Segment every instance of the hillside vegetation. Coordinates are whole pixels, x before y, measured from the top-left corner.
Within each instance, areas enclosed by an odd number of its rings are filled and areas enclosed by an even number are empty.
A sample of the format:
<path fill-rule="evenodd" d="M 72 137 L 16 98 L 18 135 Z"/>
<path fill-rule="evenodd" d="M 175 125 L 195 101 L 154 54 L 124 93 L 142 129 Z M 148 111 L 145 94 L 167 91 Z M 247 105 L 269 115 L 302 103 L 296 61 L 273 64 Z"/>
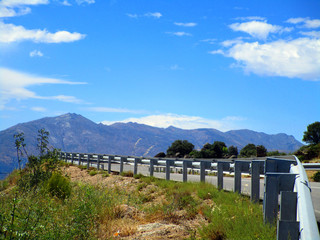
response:
<path fill-rule="evenodd" d="M 263 224 L 263 219 L 261 206 L 257 204 L 252 204 L 248 198 L 236 194 L 219 191 L 212 185 L 197 183 L 177 183 L 139 175 L 132 177 L 132 173 L 128 172 L 121 176 L 111 175 L 93 170 L 86 170 L 67 165 L 58 167 L 47 181 L 42 182 L 32 188 L 28 188 L 22 181 L 26 181 L 24 177 L 26 170 L 13 172 L 5 181 L 1 182 L 0 203 L 0 239 L 142 239 L 273 239 L 275 235 L 275 228 Z"/>

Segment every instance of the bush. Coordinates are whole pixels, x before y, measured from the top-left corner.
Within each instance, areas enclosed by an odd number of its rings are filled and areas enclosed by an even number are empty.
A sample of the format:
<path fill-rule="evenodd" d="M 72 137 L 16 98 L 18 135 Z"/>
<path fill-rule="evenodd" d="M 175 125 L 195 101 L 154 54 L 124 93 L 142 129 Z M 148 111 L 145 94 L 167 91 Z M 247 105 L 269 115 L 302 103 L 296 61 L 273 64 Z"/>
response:
<path fill-rule="evenodd" d="M 98 172 L 95 170 L 91 170 L 89 173 L 90 176 L 95 176 Z"/>
<path fill-rule="evenodd" d="M 71 187 L 70 180 L 59 173 L 55 172 L 48 181 L 47 186 L 47 188 L 49 192 L 52 196 L 55 196 L 63 200 L 69 197 L 71 193 Z"/>
<path fill-rule="evenodd" d="M 312 177 L 312 179 L 316 182 L 320 182 L 320 171 L 316 172 Z"/>
<path fill-rule="evenodd" d="M 132 171 L 128 171 L 126 172 L 122 172 L 120 175 L 124 177 L 133 177 L 133 175 L 134 175 Z"/>

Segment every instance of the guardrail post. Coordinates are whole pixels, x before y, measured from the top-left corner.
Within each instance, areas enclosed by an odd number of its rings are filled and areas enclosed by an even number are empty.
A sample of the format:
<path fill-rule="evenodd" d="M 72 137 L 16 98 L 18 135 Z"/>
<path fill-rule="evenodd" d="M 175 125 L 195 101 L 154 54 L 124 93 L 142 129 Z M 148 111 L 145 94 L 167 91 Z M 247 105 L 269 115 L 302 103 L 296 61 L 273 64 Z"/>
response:
<path fill-rule="evenodd" d="M 205 169 L 206 165 L 205 167 L 205 163 L 206 162 L 202 161 L 200 163 L 200 182 L 205 182 Z"/>
<path fill-rule="evenodd" d="M 114 156 L 108 156 L 108 172 L 110 175 L 111 171 L 111 163 L 114 158 Z"/>
<path fill-rule="evenodd" d="M 188 162 L 185 160 L 183 160 L 183 182 L 187 182 L 187 174 L 188 174 L 187 170 L 188 166 Z"/>
<path fill-rule="evenodd" d="M 277 228 L 277 240 L 288 240 L 286 239 L 294 240 L 298 240 L 299 238 L 299 222 L 296 221 L 297 211 L 297 193 L 295 192 L 283 191 L 280 194 L 280 220 L 278 221 Z"/>
<path fill-rule="evenodd" d="M 74 159 L 75 155 L 73 152 L 71 155 L 71 164 L 75 163 L 74 162 Z"/>
<path fill-rule="evenodd" d="M 87 169 L 89 169 L 90 159 L 90 155 L 88 153 L 87 158 Z"/>
<path fill-rule="evenodd" d="M 286 173 L 266 173 L 265 176 L 265 187 L 263 207 L 264 211 L 264 222 L 267 223 L 274 224 L 277 218 L 278 210 L 278 196 L 281 191 L 293 191 L 293 188 L 296 174 Z"/>
<path fill-rule="evenodd" d="M 241 192 L 241 173 L 242 163 L 239 161 L 235 161 L 234 166 L 234 192 L 236 192 L 240 194 Z"/>
<path fill-rule="evenodd" d="M 150 176 L 154 176 L 154 166 L 155 160 L 154 159 L 150 159 Z"/>
<path fill-rule="evenodd" d="M 223 189 L 223 169 L 224 165 L 223 167 L 223 162 L 218 162 L 217 170 L 218 172 L 218 178 L 217 180 L 218 184 L 218 188 L 219 190 Z"/>
<path fill-rule="evenodd" d="M 168 160 L 166 160 L 166 171 L 165 169 L 166 173 L 166 180 L 170 180 L 170 161 Z"/>
<path fill-rule="evenodd" d="M 81 165 L 81 154 L 79 152 L 78 157 L 78 165 Z"/>
<path fill-rule="evenodd" d="M 261 162 L 259 161 L 252 161 L 251 166 L 251 201 L 255 202 L 259 202 L 260 198 L 260 168 Z"/>
<path fill-rule="evenodd" d="M 123 171 L 124 165 L 124 163 L 125 158 L 124 157 L 120 157 L 120 175 Z"/>
<path fill-rule="evenodd" d="M 98 155 L 97 158 L 97 169 L 100 170 L 100 163 L 101 155 Z"/>
<path fill-rule="evenodd" d="M 138 171 L 137 172 L 138 168 L 137 170 L 138 166 L 138 160 L 140 159 L 136 158 L 134 160 L 134 175 L 136 175 Z"/>

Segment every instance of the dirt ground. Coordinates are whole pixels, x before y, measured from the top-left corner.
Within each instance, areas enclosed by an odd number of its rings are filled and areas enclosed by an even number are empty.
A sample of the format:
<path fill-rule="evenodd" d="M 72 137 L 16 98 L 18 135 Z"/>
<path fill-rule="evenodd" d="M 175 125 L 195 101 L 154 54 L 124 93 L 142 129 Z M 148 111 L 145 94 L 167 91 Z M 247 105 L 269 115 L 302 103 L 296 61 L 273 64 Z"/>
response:
<path fill-rule="evenodd" d="M 125 204 L 117 205 L 117 211 L 121 213 L 121 217 L 107 226 L 102 227 L 102 232 L 98 235 L 102 239 L 110 239 L 110 227 L 111 229 L 111 238 L 116 239 L 148 239 L 152 240 L 161 239 L 185 239 L 193 237 L 198 237 L 197 229 L 200 225 L 208 223 L 202 214 L 197 214 L 194 218 L 188 219 L 185 217 L 186 213 L 185 210 L 181 210 L 170 213 L 171 218 L 167 218 L 158 215 L 146 217 L 146 213 L 133 206 L 129 206 Z M 129 193 L 136 191 L 139 184 L 141 184 L 141 181 L 132 177 L 124 177 L 117 175 L 111 175 L 108 177 L 103 177 L 102 174 L 97 174 L 93 176 L 89 175 L 88 171 L 77 168 L 79 167 L 71 166 L 69 167 L 63 167 L 63 172 L 69 176 L 72 182 L 81 182 L 104 187 L 113 188 L 117 187 Z M 148 185 L 140 191 L 145 191 L 145 194 L 152 194 L 152 202 L 148 202 L 144 204 L 156 204 L 166 201 L 165 196 L 165 192 L 154 185 Z M 212 206 L 213 202 L 211 200 L 205 200 L 205 204 Z"/>

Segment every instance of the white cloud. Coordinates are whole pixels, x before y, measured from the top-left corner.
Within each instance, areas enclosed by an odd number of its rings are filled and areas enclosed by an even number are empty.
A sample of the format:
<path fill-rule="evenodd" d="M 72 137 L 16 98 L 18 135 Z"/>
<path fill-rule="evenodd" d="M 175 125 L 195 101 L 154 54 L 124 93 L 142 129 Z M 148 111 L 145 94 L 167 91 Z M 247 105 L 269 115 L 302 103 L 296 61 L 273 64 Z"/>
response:
<path fill-rule="evenodd" d="M 86 108 L 86 110 L 96 112 L 114 113 L 124 113 L 141 114 L 146 112 L 142 110 L 133 110 L 122 108 L 118 108 L 102 107 L 89 107 L 91 108 Z"/>
<path fill-rule="evenodd" d="M 131 18 L 136 18 L 136 19 L 140 17 L 152 17 L 158 19 L 163 16 L 162 15 L 162 14 L 158 12 L 154 12 L 154 13 L 149 12 L 147 13 L 146 13 L 142 15 L 127 13 L 126 15 Z"/>
<path fill-rule="evenodd" d="M 1 4 L 5 6 L 10 6 L 12 7 L 26 5 L 36 5 L 45 4 L 49 4 L 49 0 L 2 0 L 0 3 Z"/>
<path fill-rule="evenodd" d="M 307 36 L 316 38 L 320 38 L 320 31 L 311 31 L 309 32 L 300 32 L 300 34 Z"/>
<path fill-rule="evenodd" d="M 189 23 L 181 23 L 175 22 L 174 24 L 178 26 L 189 27 L 194 27 L 198 24 L 196 23 L 191 22 Z"/>
<path fill-rule="evenodd" d="M 3 109 L 6 103 L 13 99 L 20 100 L 32 98 L 35 99 L 48 99 L 57 100 L 65 102 L 70 102 L 79 103 L 80 100 L 72 96 L 59 95 L 57 96 L 39 96 L 34 92 L 27 89 L 28 87 L 36 85 L 53 84 L 66 84 L 70 85 L 79 84 L 86 84 L 83 82 L 73 82 L 59 79 L 42 77 L 24 73 L 5 68 L 0 68 L 0 109 Z"/>
<path fill-rule="evenodd" d="M 169 34 L 181 37 L 182 36 L 193 36 L 189 33 L 185 32 L 167 32 L 167 34 Z"/>
<path fill-rule="evenodd" d="M 206 42 L 210 44 L 216 44 L 214 43 L 218 40 L 216 39 L 211 38 L 213 39 L 209 39 L 199 40 L 202 42 Z"/>
<path fill-rule="evenodd" d="M 234 58 L 246 72 L 251 72 L 259 75 L 274 76 L 280 76 L 292 78 L 296 77 L 307 80 L 312 80 L 316 81 L 320 80 L 320 39 L 301 38 L 290 40 L 291 41 L 279 40 L 263 44 L 256 42 L 251 43 L 245 42 L 236 44 L 227 50 L 224 54 L 225 56 Z"/>
<path fill-rule="evenodd" d="M 72 6 L 72 4 L 67 1 L 69 0 L 63 0 L 65 1 L 61 2 L 62 5 L 67 6 Z"/>
<path fill-rule="evenodd" d="M 149 13 L 144 14 L 144 16 L 149 17 L 159 18 L 162 17 L 162 14 L 158 12 L 154 12 L 154 13 L 149 12 Z"/>
<path fill-rule="evenodd" d="M 320 26 L 320 19 L 315 19 L 311 20 L 308 18 L 303 18 L 299 17 L 301 18 L 291 18 L 286 21 L 287 23 L 296 24 L 302 23 L 304 24 L 300 26 L 302 27 L 307 28 L 319 28 Z"/>
<path fill-rule="evenodd" d="M 42 57 L 43 55 L 43 53 L 42 52 L 38 50 L 33 50 L 35 51 L 30 52 L 29 56 L 30 54 L 30 57 Z"/>
<path fill-rule="evenodd" d="M 184 69 L 177 64 L 173 64 L 175 65 L 170 66 L 170 70 L 182 70 Z"/>
<path fill-rule="evenodd" d="M 248 20 L 250 21 L 255 20 L 262 21 L 266 20 L 266 18 L 257 16 L 250 16 L 246 17 L 239 17 L 235 18 L 235 20 L 248 21 Z"/>
<path fill-rule="evenodd" d="M 159 115 L 151 115 L 139 118 L 130 118 L 120 121 L 113 121 L 115 122 L 108 121 L 104 121 L 101 123 L 108 125 L 117 122 L 121 122 L 125 123 L 130 122 L 134 122 L 148 125 L 156 127 L 165 128 L 172 126 L 184 129 L 210 128 L 214 128 L 219 130 L 224 131 L 230 130 L 236 128 L 236 122 L 244 120 L 244 118 L 238 117 L 228 117 L 218 120 L 208 119 L 196 116 L 192 116 L 172 114 L 161 114 Z"/>
<path fill-rule="evenodd" d="M 46 108 L 40 107 L 32 107 L 31 110 L 37 112 L 45 112 L 48 110 Z"/>
<path fill-rule="evenodd" d="M 253 37 L 260 39 L 266 40 L 267 38 L 270 33 L 275 33 L 288 32 L 292 30 L 292 28 L 284 28 L 280 26 L 268 24 L 269 23 L 258 21 L 249 21 L 251 22 L 238 23 L 234 23 L 228 26 L 232 29 L 232 30 L 245 32 L 247 33 Z"/>
<path fill-rule="evenodd" d="M 30 30 L 26 29 L 22 26 L 17 26 L 13 24 L 7 24 L 0 21 L 0 42 L 7 43 L 15 42 L 24 41 L 28 40 L 36 42 L 49 43 L 71 42 L 83 39 L 85 35 L 76 32 L 72 33 L 65 31 L 60 31 L 53 33 L 51 33 L 46 30 L 34 29 Z"/>
<path fill-rule="evenodd" d="M 91 4 L 95 3 L 95 0 L 76 0 L 76 2 L 80 5 L 84 3 L 87 4 Z"/>
<path fill-rule="evenodd" d="M 13 17 L 27 14 L 31 12 L 31 10 L 29 7 L 25 7 L 28 5 L 32 5 L 49 4 L 49 1 L 47 0 L 2 0 L 0 3 L 0 18 L 3 17 Z"/>

